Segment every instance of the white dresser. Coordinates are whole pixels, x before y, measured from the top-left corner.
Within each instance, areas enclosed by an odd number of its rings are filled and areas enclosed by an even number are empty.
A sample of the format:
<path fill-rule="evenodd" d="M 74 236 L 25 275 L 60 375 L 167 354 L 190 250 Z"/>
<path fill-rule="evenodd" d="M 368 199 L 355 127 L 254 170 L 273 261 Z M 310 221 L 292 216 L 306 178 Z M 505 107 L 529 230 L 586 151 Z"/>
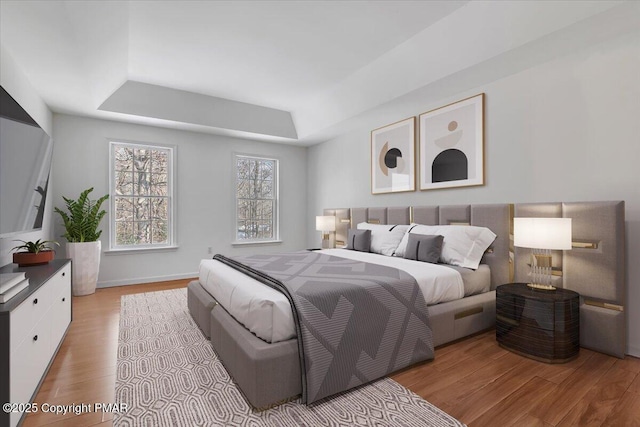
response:
<path fill-rule="evenodd" d="M 19 268 L 14 264 L 0 268 L 1 273 L 24 271 L 29 280 L 29 287 L 4 304 L 0 304 L 0 403 L 26 403 L 31 402 L 63 339 L 71 320 L 71 262 L 67 260 L 55 260 L 45 265 Z M 24 413 L 14 412 L 10 414 L 0 411 L 0 427 L 17 425 Z"/>

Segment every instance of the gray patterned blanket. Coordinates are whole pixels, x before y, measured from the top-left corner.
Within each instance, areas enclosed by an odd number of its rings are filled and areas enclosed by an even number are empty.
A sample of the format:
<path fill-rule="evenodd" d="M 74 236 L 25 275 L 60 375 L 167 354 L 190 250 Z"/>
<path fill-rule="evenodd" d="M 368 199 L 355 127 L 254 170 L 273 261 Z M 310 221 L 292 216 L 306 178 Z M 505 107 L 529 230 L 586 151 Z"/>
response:
<path fill-rule="evenodd" d="M 216 254 L 214 258 L 284 293 L 292 305 L 297 332 L 302 376 L 302 402 L 311 403 L 339 392 L 361 385 L 418 362 L 431 359 L 434 355 L 433 344 L 426 303 L 414 278 L 403 271 L 394 268 L 336 257 L 316 252 L 301 251 L 274 255 L 258 255 L 228 258 Z"/>

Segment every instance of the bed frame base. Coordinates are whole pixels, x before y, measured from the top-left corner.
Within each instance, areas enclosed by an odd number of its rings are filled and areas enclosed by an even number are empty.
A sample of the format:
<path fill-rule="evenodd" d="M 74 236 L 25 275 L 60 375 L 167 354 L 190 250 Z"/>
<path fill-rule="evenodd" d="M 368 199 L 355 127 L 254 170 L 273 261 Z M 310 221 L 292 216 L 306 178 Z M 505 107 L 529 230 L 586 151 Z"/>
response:
<path fill-rule="evenodd" d="M 495 309 L 496 305 L 495 296 L 495 291 L 488 292 L 440 304 L 429 306 L 429 315 L 431 327 L 433 334 L 433 340 L 436 347 L 491 328 L 495 326 Z"/>
<path fill-rule="evenodd" d="M 212 345 L 225 368 L 251 405 L 257 408 L 264 408 L 290 399 L 300 394 L 302 390 L 297 340 L 293 339 L 281 342 L 270 344 L 258 338 L 241 325 L 205 291 L 197 280 L 188 284 L 188 307 L 192 316 L 205 335 L 209 334 Z M 206 320 L 199 314 L 211 307 Z"/>
<path fill-rule="evenodd" d="M 290 399 L 301 394 L 302 389 L 297 340 L 293 339 L 281 342 L 270 344 L 258 338 L 237 322 L 196 280 L 188 284 L 188 308 L 195 321 L 203 332 L 211 341 L 213 347 L 226 369 L 242 391 L 251 405 L 257 408 L 264 408 Z M 495 323 L 495 291 L 429 307 L 430 321 L 433 333 L 434 346 L 438 346 L 493 327 Z"/>

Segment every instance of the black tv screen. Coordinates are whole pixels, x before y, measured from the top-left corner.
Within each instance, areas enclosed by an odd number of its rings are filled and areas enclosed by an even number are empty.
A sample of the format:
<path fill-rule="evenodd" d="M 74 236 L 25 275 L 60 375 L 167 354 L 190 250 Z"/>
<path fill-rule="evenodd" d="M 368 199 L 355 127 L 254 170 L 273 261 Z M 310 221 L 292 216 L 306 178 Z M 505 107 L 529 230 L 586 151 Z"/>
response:
<path fill-rule="evenodd" d="M 51 138 L 13 98 L 5 89 L 0 86 L 0 237 L 8 237 L 12 235 L 42 228 L 49 178 L 53 143 Z"/>

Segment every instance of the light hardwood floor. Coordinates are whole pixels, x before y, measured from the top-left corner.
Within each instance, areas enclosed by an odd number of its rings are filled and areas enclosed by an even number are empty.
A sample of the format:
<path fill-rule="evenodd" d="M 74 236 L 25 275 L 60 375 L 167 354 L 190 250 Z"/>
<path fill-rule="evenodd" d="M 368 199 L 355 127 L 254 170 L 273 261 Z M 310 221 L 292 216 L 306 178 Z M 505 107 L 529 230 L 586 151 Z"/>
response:
<path fill-rule="evenodd" d="M 584 349 L 576 360 L 562 365 L 550 365 L 534 361 L 506 351 L 496 344 L 494 332 L 490 331 L 435 350 L 435 360 L 394 374 L 392 378 L 471 427 L 482 426 L 640 426 L 640 359 L 629 357 L 622 360 Z M 120 299 L 121 295 L 185 287 L 188 280 L 101 289 L 93 295 L 73 298 L 73 321 L 57 356 L 34 401 L 58 405 L 114 401 Z M 109 413 L 94 413 L 55 415 L 40 412 L 26 416 L 24 426 L 111 426 L 113 415 Z"/>

